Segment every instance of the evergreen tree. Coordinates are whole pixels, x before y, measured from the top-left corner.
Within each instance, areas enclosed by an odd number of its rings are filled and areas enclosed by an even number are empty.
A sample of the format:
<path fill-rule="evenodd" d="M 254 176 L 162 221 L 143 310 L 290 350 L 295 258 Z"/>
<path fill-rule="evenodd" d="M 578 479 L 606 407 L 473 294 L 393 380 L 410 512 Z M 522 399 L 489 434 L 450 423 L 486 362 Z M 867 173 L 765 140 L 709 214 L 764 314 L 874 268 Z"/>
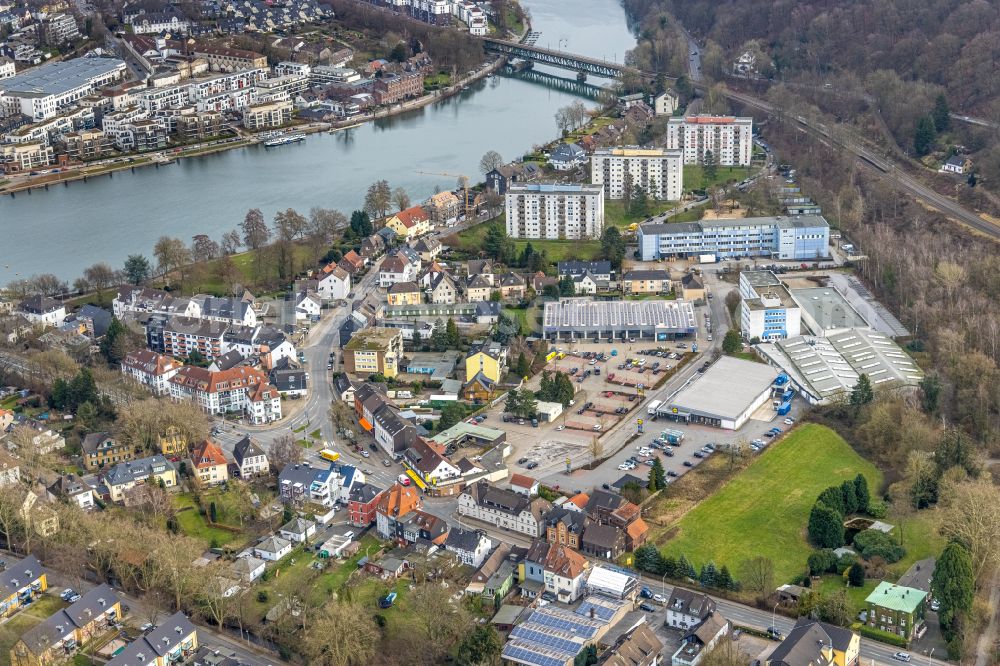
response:
<path fill-rule="evenodd" d="M 848 581 L 851 586 L 858 587 L 863 587 L 865 582 L 865 570 L 863 565 L 858 562 L 854 562 L 848 570 Z"/>
<path fill-rule="evenodd" d="M 441 352 L 448 350 L 448 338 L 444 323 L 440 318 L 435 321 L 434 329 L 431 335 L 430 344 L 432 351 Z"/>
<path fill-rule="evenodd" d="M 538 397 L 544 401 L 553 401 L 554 391 L 554 382 L 550 370 L 543 370 L 540 382 L 540 387 L 538 391 Z"/>
<path fill-rule="evenodd" d="M 713 588 L 718 586 L 718 572 L 715 565 L 711 560 L 707 564 L 703 565 L 699 575 L 699 581 L 703 587 Z"/>
<path fill-rule="evenodd" d="M 656 492 L 661 488 L 657 485 L 657 481 L 655 473 L 653 469 L 650 469 L 648 474 L 646 488 L 651 492 Z"/>
<path fill-rule="evenodd" d="M 554 400 L 560 403 L 565 407 L 569 404 L 575 394 L 575 389 L 571 380 L 565 373 L 560 372 L 556 374 L 555 383 L 555 393 Z"/>
<path fill-rule="evenodd" d="M 713 151 L 709 150 L 705 150 L 703 162 L 703 186 L 706 187 L 714 181 L 717 175 L 717 171 L 716 160 Z"/>
<path fill-rule="evenodd" d="M 127 340 L 128 332 L 126 328 L 117 317 L 113 317 L 108 329 L 100 343 L 100 351 L 109 364 L 119 364 L 127 352 Z"/>
<path fill-rule="evenodd" d="M 651 482 L 655 480 L 656 489 L 664 489 L 667 485 L 667 481 L 665 471 L 662 463 L 659 457 L 656 457 L 650 469 L 650 478 Z"/>
<path fill-rule="evenodd" d="M 874 399 L 874 393 L 870 379 L 866 373 L 861 373 L 856 384 L 852 390 L 850 398 L 850 404 L 856 406 L 861 406 L 871 403 Z"/>
<path fill-rule="evenodd" d="M 209 518 L 212 523 L 217 523 L 217 509 L 216 502 L 212 501 L 209 507 Z"/>
<path fill-rule="evenodd" d="M 951 121 L 950 116 L 950 109 L 944 94 L 937 95 L 932 113 L 933 122 L 936 132 L 940 134 L 946 131 L 950 128 Z"/>
<path fill-rule="evenodd" d="M 817 502 L 811 510 L 808 523 L 808 534 L 810 542 L 821 548 L 838 548 L 844 545 L 844 538 L 843 517 L 837 510 L 825 504 Z"/>
<path fill-rule="evenodd" d="M 502 642 L 495 628 L 491 624 L 477 626 L 469 633 L 465 637 L 459 645 L 456 658 L 457 666 L 477 666 L 481 664 L 493 663 L 499 658 L 502 648 Z"/>
<path fill-rule="evenodd" d="M 450 349 L 455 349 L 459 346 L 461 339 L 457 326 L 453 318 L 449 318 L 446 327 L 447 341 Z"/>
<path fill-rule="evenodd" d="M 825 489 L 818 497 L 816 502 L 827 506 L 835 510 L 842 515 L 848 513 L 847 508 L 844 502 L 844 497 L 841 488 L 836 486 L 832 486 Z"/>
<path fill-rule="evenodd" d="M 943 627 L 952 632 L 956 617 L 971 610 L 974 594 L 975 581 L 970 554 L 966 547 L 957 542 L 950 542 L 937 560 L 931 584 L 931 590 L 934 596 L 940 603 L 939 619 Z"/>
<path fill-rule="evenodd" d="M 938 407 L 938 403 L 941 391 L 941 384 L 940 379 L 937 374 L 929 373 L 924 376 L 920 383 L 922 408 L 927 413 L 932 415 L 937 413 Z"/>
<path fill-rule="evenodd" d="M 514 247 L 513 242 L 509 237 L 504 227 L 498 224 L 492 224 L 488 226 L 483 243 L 483 249 L 489 257 L 502 263 L 509 264 L 514 252 Z"/>
<path fill-rule="evenodd" d="M 855 488 L 855 494 L 859 511 L 867 511 L 870 501 L 870 496 L 867 481 L 863 475 L 859 473 L 855 478 L 854 482 Z"/>
<path fill-rule="evenodd" d="M 726 590 L 734 590 L 735 581 L 734 581 L 728 568 L 726 565 L 722 565 L 718 572 L 716 580 L 716 584 L 719 589 Z"/>
<path fill-rule="evenodd" d="M 856 494 L 855 485 L 852 481 L 844 481 L 840 487 L 846 516 L 855 513 L 859 510 L 858 502 Z"/>
<path fill-rule="evenodd" d="M 566 274 L 565 276 L 561 277 L 558 284 L 559 292 L 560 296 L 575 296 L 575 284 L 572 277 Z"/>
<path fill-rule="evenodd" d="M 356 210 L 352 212 L 350 220 L 350 230 L 359 238 L 364 238 L 370 236 L 373 232 L 373 226 L 369 215 L 366 211 L 360 210 Z"/>
<path fill-rule="evenodd" d="M 415 328 L 412 340 L 413 351 L 421 351 L 423 343 L 422 336 L 419 330 Z"/>
<path fill-rule="evenodd" d="M 661 557 L 660 565 L 662 570 L 660 575 L 666 574 L 669 577 L 677 577 L 678 573 L 678 563 L 676 559 L 671 556 Z"/>
<path fill-rule="evenodd" d="M 441 409 L 441 416 L 438 423 L 438 430 L 445 430 L 457 424 L 465 417 L 466 411 L 465 404 L 457 401 L 452 401 L 446 403 Z"/>
<path fill-rule="evenodd" d="M 915 131 L 914 138 L 914 149 L 917 155 L 921 157 L 930 153 L 936 138 L 936 134 L 934 120 L 929 116 L 923 116 L 918 120 Z"/>
<path fill-rule="evenodd" d="M 139 285 L 146 281 L 151 274 L 152 268 L 148 258 L 140 254 L 128 255 L 124 265 L 124 271 L 126 278 L 130 284 Z"/>
<path fill-rule="evenodd" d="M 687 560 L 686 556 L 682 554 L 678 560 L 677 571 L 678 576 L 694 579 L 697 575 L 697 572 L 692 564 Z"/>
<path fill-rule="evenodd" d="M 520 377 L 526 377 L 530 371 L 530 367 L 523 351 L 519 353 L 515 366 L 515 370 Z"/>

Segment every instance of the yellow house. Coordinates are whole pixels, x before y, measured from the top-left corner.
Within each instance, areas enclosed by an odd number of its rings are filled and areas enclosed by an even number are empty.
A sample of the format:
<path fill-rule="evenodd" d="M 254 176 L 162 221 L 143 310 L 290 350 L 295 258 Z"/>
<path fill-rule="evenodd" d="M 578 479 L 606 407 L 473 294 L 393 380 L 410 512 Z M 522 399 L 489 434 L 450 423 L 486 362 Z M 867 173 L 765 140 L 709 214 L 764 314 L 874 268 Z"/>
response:
<path fill-rule="evenodd" d="M 767 666 L 776 666 L 780 664 L 788 666 L 859 666 L 860 636 L 852 631 L 826 623 L 801 617 L 782 642 L 775 648 L 767 662 Z"/>
<path fill-rule="evenodd" d="M 219 446 L 210 440 L 206 439 L 196 448 L 191 457 L 197 481 L 202 486 L 207 486 L 220 484 L 228 480 L 228 464 L 224 455 Z"/>
<path fill-rule="evenodd" d="M 682 294 L 682 298 L 689 301 L 700 300 L 704 300 L 706 296 L 704 284 L 699 276 L 689 273 L 681 279 Z"/>
<path fill-rule="evenodd" d="M 422 293 L 419 286 L 414 282 L 399 282 L 390 286 L 387 292 L 387 300 L 389 305 L 415 305 L 422 303 Z"/>
<path fill-rule="evenodd" d="M 105 583 L 92 589 L 67 608 L 60 610 L 22 635 L 10 651 L 11 665 L 16 666 L 42 666 L 64 662 L 68 651 L 85 644 L 111 631 L 118 631 L 112 624 L 122 619 L 121 603 L 114 591 Z"/>
<path fill-rule="evenodd" d="M 51 536 L 59 531 L 59 518 L 57 512 L 44 500 L 40 500 L 39 495 L 29 489 L 21 506 L 21 517 L 27 527 L 40 536 L 45 537 Z"/>
<path fill-rule="evenodd" d="M 465 362 L 466 368 L 466 382 L 470 382 L 476 375 L 481 374 L 495 384 L 500 382 L 506 362 L 506 351 L 499 344 L 492 342 L 478 349 L 472 351 L 467 357 Z"/>
<path fill-rule="evenodd" d="M 163 456 L 171 457 L 185 455 L 187 451 L 188 444 L 186 438 L 180 434 L 180 430 L 175 426 L 169 426 L 163 435 L 158 435 L 158 445 Z"/>
<path fill-rule="evenodd" d="M 407 240 L 414 239 L 431 231 L 430 219 L 426 211 L 421 206 L 413 206 L 395 214 L 387 220 L 386 226 L 396 232 L 398 236 Z"/>
<path fill-rule="evenodd" d="M 47 573 L 33 554 L 19 561 L 9 563 L 4 571 L 0 573 L 0 618 L 6 618 L 12 615 L 25 605 L 31 602 L 48 588 Z"/>
<path fill-rule="evenodd" d="M 470 276 L 466 289 L 466 300 L 469 302 L 484 302 L 489 300 L 494 289 L 492 283 L 483 275 Z"/>

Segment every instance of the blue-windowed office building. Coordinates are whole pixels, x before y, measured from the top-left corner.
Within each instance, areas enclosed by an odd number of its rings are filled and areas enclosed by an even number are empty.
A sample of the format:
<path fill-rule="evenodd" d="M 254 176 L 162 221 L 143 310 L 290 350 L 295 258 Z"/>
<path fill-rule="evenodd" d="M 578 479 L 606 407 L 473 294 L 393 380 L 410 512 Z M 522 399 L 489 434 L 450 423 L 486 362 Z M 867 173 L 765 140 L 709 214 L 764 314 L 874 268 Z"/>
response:
<path fill-rule="evenodd" d="M 720 260 L 751 257 L 766 257 L 778 260 L 812 261 L 829 257 L 829 224 L 821 215 L 803 215 L 733 219 L 707 220 L 688 223 L 667 223 L 658 217 L 639 225 L 637 236 L 641 260 L 648 261 L 664 258 L 688 258 L 703 254 L 715 254 Z"/>

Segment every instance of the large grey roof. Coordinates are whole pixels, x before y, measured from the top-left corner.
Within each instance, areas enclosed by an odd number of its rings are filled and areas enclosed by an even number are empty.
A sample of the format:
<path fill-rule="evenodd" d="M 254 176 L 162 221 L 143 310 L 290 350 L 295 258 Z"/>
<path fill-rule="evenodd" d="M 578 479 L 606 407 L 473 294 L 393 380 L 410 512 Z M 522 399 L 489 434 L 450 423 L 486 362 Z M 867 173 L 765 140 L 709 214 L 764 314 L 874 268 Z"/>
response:
<path fill-rule="evenodd" d="M 723 356 L 704 373 L 669 399 L 667 407 L 686 412 L 690 411 L 723 419 L 734 420 L 744 413 L 752 402 L 764 392 L 768 391 L 778 374 L 777 370 L 769 365 Z"/>
<path fill-rule="evenodd" d="M 0 81 L 0 90 L 9 93 L 21 93 L 39 95 L 58 95 L 88 83 L 93 78 L 105 76 L 126 63 L 122 60 L 111 58 L 75 58 L 69 60 L 46 63 L 10 78 Z"/>
<path fill-rule="evenodd" d="M 133 481 L 141 480 L 155 473 L 159 474 L 174 465 L 161 455 L 155 455 L 149 457 L 117 464 L 107 473 L 105 480 L 110 485 L 118 485 Z"/>

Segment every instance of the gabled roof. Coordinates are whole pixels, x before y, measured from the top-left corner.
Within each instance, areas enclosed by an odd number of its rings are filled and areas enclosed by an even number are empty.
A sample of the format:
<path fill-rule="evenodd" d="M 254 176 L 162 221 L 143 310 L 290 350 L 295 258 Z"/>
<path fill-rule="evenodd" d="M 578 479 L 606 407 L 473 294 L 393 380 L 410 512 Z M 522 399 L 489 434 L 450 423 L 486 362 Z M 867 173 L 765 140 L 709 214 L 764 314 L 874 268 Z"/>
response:
<path fill-rule="evenodd" d="M 395 214 L 395 217 L 407 228 L 411 228 L 422 222 L 428 221 L 429 217 L 424 209 L 419 206 L 413 206 Z"/>
<path fill-rule="evenodd" d="M 414 282 L 398 282 L 389 287 L 388 293 L 392 294 L 420 292 L 420 287 Z"/>
<path fill-rule="evenodd" d="M 41 565 L 37 558 L 33 554 L 18 561 L 8 561 L 7 566 L 0 574 L 0 590 L 2 597 L 6 598 L 37 580 L 43 575 L 48 573 Z"/>
<path fill-rule="evenodd" d="M 601 548 L 607 548 L 612 549 L 620 539 L 622 534 L 619 529 L 613 526 L 595 523 L 591 523 L 586 528 L 581 539 L 583 544 L 589 544 Z"/>
<path fill-rule="evenodd" d="M 601 489 L 597 489 L 591 495 L 586 508 L 587 513 L 591 515 L 596 515 L 599 510 L 604 509 L 613 511 L 627 501 L 619 495 Z"/>
<path fill-rule="evenodd" d="M 361 483 L 352 487 L 349 496 L 349 501 L 364 504 L 368 504 L 377 498 L 384 490 L 368 483 Z"/>
<path fill-rule="evenodd" d="M 484 534 L 478 531 L 470 529 L 464 529 L 460 527 L 454 527 L 449 532 L 445 544 L 446 549 L 467 552 L 473 552 L 478 548 L 481 541 L 486 538 Z"/>
<path fill-rule="evenodd" d="M 262 456 L 266 457 L 266 454 L 257 441 L 248 435 L 246 435 L 235 444 L 233 453 L 234 459 L 241 467 L 244 460 L 248 458 Z"/>
<path fill-rule="evenodd" d="M 206 439 L 195 448 L 192 454 L 192 462 L 196 468 L 204 468 L 218 466 L 223 466 L 227 464 L 225 457 L 220 447 L 211 440 Z"/>
<path fill-rule="evenodd" d="M 679 587 L 675 587 L 667 604 L 668 610 L 703 619 L 716 609 L 716 604 L 711 598 L 704 594 L 695 592 Z"/>
<path fill-rule="evenodd" d="M 529 476 L 515 473 L 510 478 L 510 485 L 513 487 L 517 487 L 529 489 L 538 483 L 536 480 Z"/>
<path fill-rule="evenodd" d="M 546 572 L 550 571 L 557 575 L 565 578 L 574 579 L 584 574 L 589 567 L 589 563 L 585 557 L 576 551 L 563 545 L 556 545 L 549 550 L 544 565 Z"/>
<path fill-rule="evenodd" d="M 394 518 L 398 518 L 420 507 L 421 502 L 416 490 L 411 486 L 403 486 L 397 483 L 387 490 L 379 502 L 376 508 L 377 513 Z"/>
<path fill-rule="evenodd" d="M 652 663 L 665 647 L 648 623 L 641 623 L 622 635 L 608 653 L 598 662 L 600 666 L 634 666 Z"/>
<path fill-rule="evenodd" d="M 770 664 L 782 664 L 786 666 L 814 666 L 829 663 L 822 655 L 821 650 L 823 646 L 832 646 L 833 640 L 825 628 L 829 626 L 819 622 L 807 621 L 807 623 L 797 624 L 773 651 L 768 660 Z"/>

